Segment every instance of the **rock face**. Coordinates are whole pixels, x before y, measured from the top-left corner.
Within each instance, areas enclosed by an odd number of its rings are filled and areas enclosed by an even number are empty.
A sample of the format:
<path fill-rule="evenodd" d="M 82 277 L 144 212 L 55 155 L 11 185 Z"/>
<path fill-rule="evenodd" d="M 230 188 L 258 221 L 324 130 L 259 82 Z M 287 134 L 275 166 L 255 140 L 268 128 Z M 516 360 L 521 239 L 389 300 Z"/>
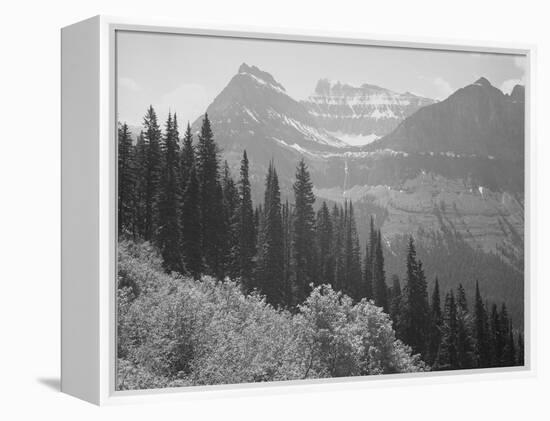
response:
<path fill-rule="evenodd" d="M 358 87 L 343 83 L 323 79 L 318 81 L 315 91 L 303 104 L 321 127 L 329 131 L 349 144 L 356 146 L 367 144 L 389 133 L 396 128 L 399 123 L 422 107 L 434 103 L 434 100 L 418 96 L 408 92 L 401 94 L 375 85 L 365 84 Z"/>

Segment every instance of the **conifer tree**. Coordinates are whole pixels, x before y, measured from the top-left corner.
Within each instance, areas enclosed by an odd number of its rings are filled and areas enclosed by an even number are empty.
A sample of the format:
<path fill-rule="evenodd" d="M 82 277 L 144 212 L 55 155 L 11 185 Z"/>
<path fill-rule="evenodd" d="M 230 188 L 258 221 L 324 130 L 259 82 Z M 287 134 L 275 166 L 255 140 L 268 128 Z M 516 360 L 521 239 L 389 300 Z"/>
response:
<path fill-rule="evenodd" d="M 169 272 L 174 271 L 182 273 L 184 270 L 180 247 L 181 245 L 181 240 L 180 236 L 181 232 L 179 207 L 181 200 L 181 191 L 179 157 L 179 136 L 176 115 L 172 116 L 170 112 L 166 122 L 165 135 L 161 146 L 162 158 L 161 180 L 159 184 L 159 202 L 158 206 L 159 222 L 158 244 L 163 260 L 164 268 Z"/>
<path fill-rule="evenodd" d="M 223 270 L 224 276 L 228 276 L 232 279 L 236 279 L 240 275 L 238 249 L 239 240 L 238 225 L 239 216 L 238 211 L 240 204 L 239 196 L 237 188 L 231 174 L 227 161 L 224 161 L 222 183 L 223 211 L 223 228 L 224 240 L 223 251 L 224 255 Z"/>
<path fill-rule="evenodd" d="M 219 279 L 223 278 L 224 248 L 224 239 L 225 235 L 223 221 L 223 194 L 220 182 L 219 165 L 219 151 L 215 142 L 208 115 L 205 114 L 200 131 L 196 153 L 196 170 L 200 188 L 200 205 L 202 233 L 201 237 L 203 258 L 206 272 Z"/>
<path fill-rule="evenodd" d="M 134 198 L 134 210 L 133 235 L 134 239 L 138 238 L 145 238 L 145 222 L 146 204 L 145 204 L 147 181 L 147 151 L 148 147 L 145 141 L 143 132 L 141 132 L 137 139 L 135 148 L 134 149 L 134 165 L 135 175 Z"/>
<path fill-rule="evenodd" d="M 473 368 L 475 357 L 471 320 L 468 309 L 465 291 L 461 283 L 459 285 L 457 295 L 457 363 L 459 368 L 464 369 Z"/>
<path fill-rule="evenodd" d="M 190 170 L 183 196 L 181 211 L 182 231 L 182 249 L 186 272 L 190 274 L 195 279 L 199 279 L 203 269 L 202 256 L 201 231 L 201 219 L 199 203 L 200 203 L 200 194 L 199 183 L 196 174 L 194 164 Z"/>
<path fill-rule="evenodd" d="M 385 276 L 384 261 L 381 237 L 381 232 L 379 229 L 375 235 L 376 237 L 375 248 L 373 252 L 373 261 L 372 265 L 373 269 L 373 285 L 374 301 L 376 305 L 382 307 L 386 313 L 389 311 L 387 292 L 387 286 Z"/>
<path fill-rule="evenodd" d="M 372 276 L 372 266 L 373 268 L 372 259 L 372 255 L 371 250 L 369 247 L 369 242 L 366 243 L 365 250 L 365 255 L 363 273 L 363 297 L 369 300 L 374 299 L 373 287 Z"/>
<path fill-rule="evenodd" d="M 195 152 L 193 144 L 193 137 L 191 129 L 190 124 L 188 123 L 183 139 L 180 157 L 180 166 L 181 174 L 180 179 L 183 187 L 182 190 L 184 189 L 190 175 L 191 169 L 195 167 Z"/>
<path fill-rule="evenodd" d="M 507 310 L 505 303 L 502 303 L 500 312 L 499 317 L 499 326 L 501 351 L 499 365 L 502 366 L 507 366 L 509 363 L 509 356 L 507 353 L 508 351 L 507 347 L 509 339 L 510 323 Z"/>
<path fill-rule="evenodd" d="M 310 175 L 305 161 L 301 159 L 298 164 L 296 171 L 296 180 L 293 186 L 295 197 L 293 251 L 293 258 L 295 266 L 295 281 L 294 290 L 297 303 L 301 303 L 308 294 L 309 284 L 315 282 L 316 266 L 315 251 L 312 246 L 315 240 L 315 214 L 313 208 L 315 197 L 313 193 L 313 185 L 310 179 Z"/>
<path fill-rule="evenodd" d="M 479 284 L 476 280 L 475 304 L 474 309 L 474 323 L 475 347 L 475 351 L 477 362 L 477 367 L 481 368 L 486 367 L 490 367 L 489 335 L 487 313 L 482 300 L 479 288 Z"/>
<path fill-rule="evenodd" d="M 491 364 L 494 368 L 500 366 L 501 361 L 503 353 L 503 349 L 504 345 L 503 336 L 501 330 L 501 325 L 500 316 L 497 307 L 497 305 L 493 303 L 491 310 L 490 325 L 491 335 L 490 333 L 492 351 L 491 356 Z"/>
<path fill-rule="evenodd" d="M 127 232 L 133 232 L 134 202 L 134 186 L 135 180 L 134 175 L 133 148 L 131 134 L 127 124 L 125 123 L 118 126 L 118 235 Z"/>
<path fill-rule="evenodd" d="M 430 311 L 431 315 L 431 323 L 429 345 L 426 362 L 431 365 L 436 361 L 441 341 L 443 319 L 440 300 L 440 291 L 438 278 L 436 276 L 431 299 Z"/>
<path fill-rule="evenodd" d="M 289 202 L 287 199 L 285 203 L 282 207 L 283 244 L 283 282 L 282 289 L 283 291 L 282 302 L 285 307 L 291 307 L 294 301 L 292 294 L 292 277 L 293 273 L 292 262 L 292 236 L 293 216 Z"/>
<path fill-rule="evenodd" d="M 144 229 L 143 236 L 146 241 L 156 239 L 158 224 L 158 213 L 159 185 L 162 165 L 160 145 L 162 136 L 156 113 L 151 105 L 148 109 L 143 121 L 143 134 L 146 148 L 144 207 Z"/>
<path fill-rule="evenodd" d="M 344 230 L 343 253 L 344 268 L 343 277 L 343 284 L 342 291 L 349 296 L 359 301 L 363 282 L 362 283 L 361 263 L 358 237 L 356 228 L 352 202 L 346 201 L 344 205 Z"/>
<path fill-rule="evenodd" d="M 319 283 L 332 283 L 334 271 L 333 252 L 332 248 L 333 228 L 330 213 L 327 204 L 323 201 L 322 205 L 317 213 L 316 228 L 317 247 L 319 256 L 320 270 L 320 274 Z"/>
<path fill-rule="evenodd" d="M 399 335 L 416 353 L 420 353 L 424 356 L 426 355 L 429 331 L 430 320 L 426 281 L 421 261 L 417 260 L 416 255 L 416 251 L 413 238 L 410 237 L 408 246 L 406 283 L 404 289 L 402 310 L 400 318 L 400 330 Z"/>
<path fill-rule="evenodd" d="M 398 332 L 400 310 L 401 306 L 402 292 L 400 282 L 400 280 L 398 276 L 394 274 L 392 277 L 391 298 L 390 309 L 390 316 L 393 321 L 394 329 Z"/>
<path fill-rule="evenodd" d="M 334 269 L 333 281 L 332 284 L 335 290 L 342 290 L 344 282 L 343 278 L 344 272 L 343 243 L 343 232 L 344 228 L 343 223 L 343 211 L 335 204 L 331 213 L 331 217 L 333 229 L 333 237 Z"/>
<path fill-rule="evenodd" d="M 264 211 L 262 231 L 258 245 L 257 285 L 270 303 L 276 306 L 283 305 L 284 296 L 283 273 L 284 265 L 283 232 L 280 193 L 277 174 L 272 161 L 269 166 L 266 181 L 266 186 L 264 204 Z"/>
<path fill-rule="evenodd" d="M 458 361 L 458 339 L 457 310 L 456 303 L 453 291 L 452 291 L 446 295 L 444 310 L 441 345 L 435 365 L 436 370 L 453 370 L 459 368 Z"/>
<path fill-rule="evenodd" d="M 373 270 L 375 249 L 377 245 L 376 231 L 374 225 L 374 220 L 372 214 L 370 217 L 370 225 L 369 238 L 367 242 L 364 266 L 364 273 L 365 297 L 370 300 L 370 299 L 374 300 L 374 287 Z"/>
<path fill-rule="evenodd" d="M 246 152 L 244 150 L 240 170 L 240 177 L 238 185 L 239 195 L 238 224 L 237 230 L 238 232 L 238 258 L 241 281 L 246 290 L 252 290 L 253 259 L 255 252 L 255 227 L 254 214 L 252 205 L 251 192 L 249 177 L 249 164 Z"/>

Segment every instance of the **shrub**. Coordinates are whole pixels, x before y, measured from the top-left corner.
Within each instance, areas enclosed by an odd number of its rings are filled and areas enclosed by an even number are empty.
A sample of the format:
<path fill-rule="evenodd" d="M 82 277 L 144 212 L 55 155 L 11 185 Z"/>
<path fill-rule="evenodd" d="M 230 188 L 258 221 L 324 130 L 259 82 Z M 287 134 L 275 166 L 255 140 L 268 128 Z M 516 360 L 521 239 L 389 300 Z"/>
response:
<path fill-rule="evenodd" d="M 118 282 L 118 342 L 117 389 L 136 389 L 180 386 L 270 381 L 419 371 L 424 369 L 423 363 L 395 338 L 390 319 L 381 309 L 366 301 L 353 305 L 350 298 L 325 286 L 315 288 L 296 314 L 272 308 L 259 293 L 243 294 L 238 283 L 231 281 L 219 282 L 207 277 L 199 281 L 162 271 L 162 261 L 154 249 L 147 243 L 136 244 L 127 240 L 119 243 Z"/>

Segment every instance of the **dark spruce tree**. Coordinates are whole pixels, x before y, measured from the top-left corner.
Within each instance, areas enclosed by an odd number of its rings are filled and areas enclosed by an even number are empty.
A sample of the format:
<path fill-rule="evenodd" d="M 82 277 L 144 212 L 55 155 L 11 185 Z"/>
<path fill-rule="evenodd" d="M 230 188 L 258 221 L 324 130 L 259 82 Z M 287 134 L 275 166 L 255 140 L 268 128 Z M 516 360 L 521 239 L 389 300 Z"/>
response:
<path fill-rule="evenodd" d="M 440 298 L 439 279 L 436 276 L 434 286 L 431 298 L 430 311 L 431 316 L 430 325 L 430 333 L 429 344 L 426 361 L 429 365 L 433 365 L 437 358 L 441 341 L 443 320 Z"/>
<path fill-rule="evenodd" d="M 134 191 L 134 210 L 133 235 L 134 239 L 141 238 L 142 240 L 145 236 L 145 212 L 146 207 L 145 203 L 147 182 L 146 176 L 147 172 L 147 151 L 148 147 L 145 141 L 143 132 L 141 132 L 137 139 L 134 151 L 135 186 Z"/>
<path fill-rule="evenodd" d="M 372 280 L 374 300 L 376 305 L 383 308 L 387 314 L 389 311 L 388 294 L 386 280 L 384 265 L 383 249 L 381 237 L 382 238 L 381 232 L 379 229 L 376 233 L 375 248 L 373 252 L 372 273 Z"/>
<path fill-rule="evenodd" d="M 304 160 L 301 158 L 296 170 L 296 180 L 293 186 L 295 198 L 293 241 L 293 258 L 295 266 L 295 279 L 294 292 L 297 303 L 301 303 L 305 299 L 308 294 L 309 288 L 309 284 L 315 282 L 316 266 L 315 250 L 312 246 L 315 241 L 315 214 L 313 208 L 315 197 L 313 193 L 313 185 L 311 181 L 309 172 Z"/>
<path fill-rule="evenodd" d="M 237 222 L 238 248 L 237 252 L 238 256 L 239 272 L 242 284 L 246 291 L 252 290 L 253 259 L 255 252 L 255 225 L 250 183 L 249 178 L 249 163 L 246 151 L 244 151 L 240 169 L 240 177 L 238 185 L 239 200 L 238 217 Z"/>
<path fill-rule="evenodd" d="M 239 213 L 240 201 L 237 187 L 232 177 L 227 161 L 224 161 L 222 183 L 223 210 L 224 238 L 223 237 L 224 245 L 224 275 L 232 279 L 235 279 L 240 276 L 240 267 L 238 247 L 239 243 L 239 235 L 238 231 L 239 227 Z"/>
<path fill-rule="evenodd" d="M 402 305 L 399 328 L 400 328 L 399 337 L 412 348 L 415 353 L 426 355 L 429 335 L 430 317 L 426 281 L 421 262 L 417 260 L 413 237 L 410 237 L 409 241 L 406 266 L 407 270 L 406 277 L 406 282 L 402 296 Z"/>
<path fill-rule="evenodd" d="M 343 220 L 343 211 L 335 204 L 331 213 L 331 217 L 333 229 L 333 241 L 332 239 L 334 258 L 334 270 L 332 286 L 333 286 L 335 290 L 342 290 L 344 281 L 343 279 L 344 269 L 343 246 L 343 233 L 344 229 Z"/>
<path fill-rule="evenodd" d="M 446 295 L 444 310 L 441 344 L 437 359 L 434 365 L 434 369 L 439 370 L 454 370 L 459 368 L 458 361 L 458 340 L 457 307 L 453 291 L 452 291 Z"/>
<path fill-rule="evenodd" d="M 504 342 L 503 334 L 501 331 L 501 326 L 500 317 L 497 306 L 494 302 L 491 308 L 490 325 L 490 338 L 492 351 L 491 354 L 491 366 L 496 367 L 500 366 L 501 359 L 503 354 Z"/>
<path fill-rule="evenodd" d="M 353 207 L 352 203 L 346 201 L 344 205 L 344 229 L 343 252 L 343 260 L 344 264 L 343 271 L 343 284 L 342 291 L 349 296 L 356 300 L 359 300 L 363 282 L 362 278 L 359 242 L 355 222 Z"/>
<path fill-rule="evenodd" d="M 201 236 L 202 231 L 201 227 L 200 200 L 200 193 L 199 184 L 194 165 L 190 170 L 183 194 L 181 209 L 182 251 L 186 272 L 191 275 L 194 279 L 200 279 L 203 268 Z"/>
<path fill-rule="evenodd" d="M 320 268 L 319 269 L 319 283 L 325 283 L 332 284 L 334 273 L 334 260 L 332 243 L 333 235 L 333 230 L 331 216 L 327 204 L 323 201 L 322 205 L 317 213 L 316 228 L 316 243 L 319 259 Z"/>
<path fill-rule="evenodd" d="M 509 339 L 510 323 L 507 310 L 505 303 L 502 303 L 499 318 L 500 326 L 499 331 L 500 329 L 501 350 L 502 349 L 500 356 L 499 366 L 508 366 L 509 362 L 509 355 L 507 354 L 508 350 L 507 347 Z"/>
<path fill-rule="evenodd" d="M 474 328 L 475 344 L 476 366 L 479 368 L 490 367 L 491 363 L 490 356 L 489 333 L 489 329 L 487 313 L 480 294 L 479 284 L 476 280 L 475 302 L 474 311 Z"/>
<path fill-rule="evenodd" d="M 372 215 L 370 217 L 370 226 L 369 237 L 366 246 L 364 266 L 364 278 L 365 298 L 374 300 L 374 281 L 373 279 L 374 251 L 377 245 L 376 232 L 374 225 L 374 219 Z"/>
<path fill-rule="evenodd" d="M 159 185 L 159 200 L 158 204 L 159 226 L 157 243 L 161 253 L 165 270 L 169 272 L 175 271 L 180 273 L 184 272 L 183 261 L 181 251 L 181 236 L 180 216 L 179 212 L 182 193 L 181 190 L 179 152 L 179 135 L 176 115 L 173 116 L 169 113 L 165 128 L 165 133 L 161 147 L 162 156 L 161 160 L 162 164 L 161 177 Z"/>
<path fill-rule="evenodd" d="M 472 321 L 468 311 L 467 301 L 465 291 L 461 283 L 459 285 L 457 292 L 457 360 L 458 368 L 463 369 L 473 368 L 475 360 L 475 353 L 472 328 Z"/>
<path fill-rule="evenodd" d="M 223 194 L 220 182 L 219 151 L 215 142 L 208 115 L 205 114 L 198 139 L 196 154 L 196 170 L 200 189 L 200 199 L 201 223 L 202 233 L 201 237 L 204 268 L 207 274 L 222 279 L 224 274 L 224 267 L 225 245 L 224 240 L 225 234 L 223 216 Z"/>
<path fill-rule="evenodd" d="M 118 126 L 118 232 L 119 236 L 124 233 L 134 233 L 134 208 L 135 177 L 134 158 L 132 140 L 128 125 L 125 123 Z"/>
<path fill-rule="evenodd" d="M 390 308 L 390 314 L 393 324 L 394 330 L 399 331 L 399 317 L 401 309 L 402 290 L 399 277 L 395 273 L 392 277 L 391 297 Z"/>
<path fill-rule="evenodd" d="M 195 167 L 195 152 L 193 144 L 193 137 L 191 129 L 189 122 L 188 124 L 183 138 L 180 159 L 181 181 L 184 187 L 185 186 L 190 175 L 191 169 Z"/>
<path fill-rule="evenodd" d="M 162 136 L 156 113 L 151 105 L 148 109 L 143 121 L 143 134 L 146 152 L 145 161 L 145 166 L 144 217 L 144 227 L 143 238 L 148 241 L 156 239 L 158 224 L 158 218 L 159 184 L 161 175 L 162 163 L 161 150 L 160 145 Z"/>
<path fill-rule="evenodd" d="M 282 298 L 285 307 L 289 307 L 293 305 L 292 286 L 292 278 L 293 274 L 292 261 L 292 237 L 293 215 L 288 199 L 282 207 L 283 244 L 283 286 L 282 286 L 284 294 Z"/>
<path fill-rule="evenodd" d="M 267 174 L 263 216 L 263 221 L 260 228 L 261 232 L 258 245 L 258 261 L 256 275 L 257 280 L 256 283 L 261 291 L 265 295 L 268 302 L 275 306 L 285 305 L 284 300 L 285 295 L 283 281 L 284 258 L 283 243 L 283 233 L 280 192 L 277 173 L 271 161 Z"/>

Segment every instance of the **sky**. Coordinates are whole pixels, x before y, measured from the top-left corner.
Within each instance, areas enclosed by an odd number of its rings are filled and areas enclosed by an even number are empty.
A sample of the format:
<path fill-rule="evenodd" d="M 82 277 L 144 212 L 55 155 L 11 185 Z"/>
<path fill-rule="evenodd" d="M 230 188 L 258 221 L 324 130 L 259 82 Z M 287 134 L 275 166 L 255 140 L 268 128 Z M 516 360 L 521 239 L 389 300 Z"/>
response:
<path fill-rule="evenodd" d="M 140 125 L 148 105 L 153 105 L 162 122 L 170 111 L 177 113 L 179 122 L 195 121 L 236 74 L 241 63 L 254 65 L 271 74 L 295 100 L 305 99 L 312 94 L 318 79 L 327 78 L 358 86 L 364 83 L 373 84 L 398 92 L 410 92 L 441 101 L 458 89 L 474 82 L 482 76 L 507 94 L 517 83 L 524 83 L 526 60 L 524 56 L 386 47 L 344 45 L 220 37 L 134 32 L 117 32 L 117 99 L 119 120 L 132 125 Z"/>

